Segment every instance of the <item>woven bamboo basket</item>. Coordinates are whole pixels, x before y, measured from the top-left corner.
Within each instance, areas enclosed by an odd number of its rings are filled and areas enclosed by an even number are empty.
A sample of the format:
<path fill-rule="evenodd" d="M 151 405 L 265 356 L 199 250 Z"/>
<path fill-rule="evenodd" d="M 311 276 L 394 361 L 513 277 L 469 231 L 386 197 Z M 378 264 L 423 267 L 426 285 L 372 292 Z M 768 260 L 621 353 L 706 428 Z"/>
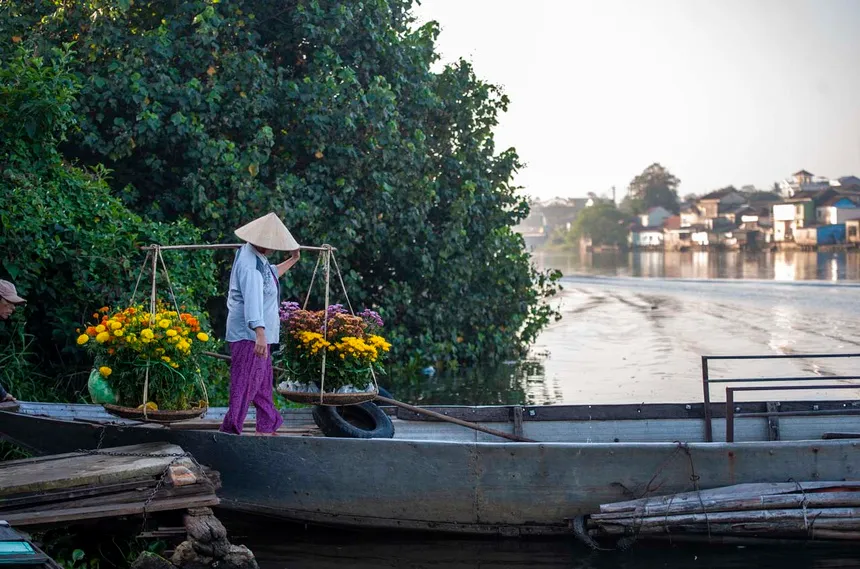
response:
<path fill-rule="evenodd" d="M 209 407 L 200 407 L 184 410 L 147 410 L 145 414 L 143 408 L 133 408 L 110 404 L 103 404 L 104 409 L 110 414 L 122 418 L 147 422 L 166 423 L 170 423 L 194 419 L 203 416 L 207 411 Z"/>
<path fill-rule="evenodd" d="M 378 391 L 375 387 L 372 391 L 353 393 L 326 393 L 298 392 L 279 389 L 278 387 L 277 392 L 289 400 L 296 403 L 312 405 L 335 406 L 355 405 L 374 400 L 378 396 Z"/>

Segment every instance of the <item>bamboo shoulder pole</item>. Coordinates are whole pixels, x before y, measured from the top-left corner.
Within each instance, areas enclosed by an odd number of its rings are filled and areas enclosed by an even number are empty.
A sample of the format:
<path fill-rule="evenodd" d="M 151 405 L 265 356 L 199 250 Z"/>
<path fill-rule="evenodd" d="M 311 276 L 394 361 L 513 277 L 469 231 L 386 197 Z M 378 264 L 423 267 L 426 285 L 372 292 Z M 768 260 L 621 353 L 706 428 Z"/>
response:
<path fill-rule="evenodd" d="M 162 251 L 177 250 L 207 250 L 230 249 L 240 248 L 243 244 L 198 244 L 178 245 L 162 246 L 152 245 L 139 247 L 144 251 L 152 251 L 157 248 Z M 309 246 L 300 245 L 299 249 L 305 251 L 325 251 L 330 249 L 325 247 Z M 331 247 L 331 251 L 337 251 L 335 247 Z"/>

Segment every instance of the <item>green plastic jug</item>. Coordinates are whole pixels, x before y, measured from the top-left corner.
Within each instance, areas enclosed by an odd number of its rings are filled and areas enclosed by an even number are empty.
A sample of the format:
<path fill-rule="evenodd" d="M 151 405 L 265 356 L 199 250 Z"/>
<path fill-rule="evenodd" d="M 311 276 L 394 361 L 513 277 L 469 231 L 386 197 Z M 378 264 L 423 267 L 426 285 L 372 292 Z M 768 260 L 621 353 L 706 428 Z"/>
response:
<path fill-rule="evenodd" d="M 95 404 L 115 404 L 119 401 L 117 396 L 107 381 L 97 369 L 93 369 L 90 374 L 88 381 L 88 388 L 91 399 Z"/>

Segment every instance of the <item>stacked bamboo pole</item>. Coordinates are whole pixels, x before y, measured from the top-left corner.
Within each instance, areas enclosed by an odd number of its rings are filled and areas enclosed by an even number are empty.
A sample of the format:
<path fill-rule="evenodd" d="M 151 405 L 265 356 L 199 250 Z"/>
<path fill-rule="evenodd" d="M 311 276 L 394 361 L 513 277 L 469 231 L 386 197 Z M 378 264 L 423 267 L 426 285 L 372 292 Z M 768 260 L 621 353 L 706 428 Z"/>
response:
<path fill-rule="evenodd" d="M 722 488 L 601 505 L 599 513 L 588 517 L 588 534 L 593 537 L 623 536 L 662 537 L 669 535 L 700 536 L 725 536 L 836 540 L 860 540 L 860 482 L 825 482 L 741 484 Z"/>

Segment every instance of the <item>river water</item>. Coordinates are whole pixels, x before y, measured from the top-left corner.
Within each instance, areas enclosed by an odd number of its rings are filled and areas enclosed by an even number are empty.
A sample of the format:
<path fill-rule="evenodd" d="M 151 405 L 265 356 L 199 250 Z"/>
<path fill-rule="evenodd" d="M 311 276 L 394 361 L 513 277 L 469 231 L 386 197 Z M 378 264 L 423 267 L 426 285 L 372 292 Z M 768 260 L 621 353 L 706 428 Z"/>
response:
<path fill-rule="evenodd" d="M 647 252 L 580 256 L 568 254 L 536 254 L 535 264 L 563 271 L 563 291 L 553 302 L 563 316 L 540 335 L 528 361 L 487 369 L 467 370 L 398 382 L 396 395 L 422 403 L 481 404 L 579 404 L 661 402 L 699 402 L 702 398 L 702 355 L 731 355 L 860 353 L 860 253 L 814 253 L 788 252 L 752 254 L 695 252 L 687 253 Z M 717 361 L 710 364 L 711 378 L 796 377 L 821 377 L 808 385 L 834 384 L 828 376 L 856 374 L 858 360 L 805 358 L 792 360 Z M 860 391 L 817 390 L 800 392 L 803 399 L 858 397 Z M 770 400 L 798 397 L 784 392 L 767 392 Z M 711 396 L 718 401 L 723 397 L 715 386 Z"/>
<path fill-rule="evenodd" d="M 414 536 L 332 530 L 313 530 L 291 525 L 256 521 L 249 526 L 247 521 L 233 523 L 227 519 L 232 542 L 246 544 L 255 554 L 262 569 L 372 569 L 391 568 L 416 569 L 736 569 L 757 567 L 763 569 L 824 569 L 860 566 L 860 554 L 855 547 L 837 548 L 804 545 L 775 548 L 724 546 L 695 546 L 665 543 L 656 544 L 638 543 L 625 552 L 592 551 L 571 539 L 501 539 Z"/>
<path fill-rule="evenodd" d="M 774 253 L 747 255 L 736 253 L 640 253 L 619 255 L 537 254 L 537 265 L 562 270 L 564 291 L 555 302 L 564 317 L 541 335 L 527 361 L 489 368 L 398 379 L 392 387 L 397 398 L 415 403 L 484 404 L 531 403 L 701 402 L 701 355 L 860 352 L 860 254 Z M 316 530 L 267 522 L 243 533 L 241 526 L 228 525 L 235 542 L 246 543 L 258 556 L 262 569 L 396 568 L 427 569 L 547 568 L 618 569 L 775 567 L 782 569 L 860 567 L 860 553 L 857 549 L 823 550 L 810 546 L 771 549 L 638 544 L 624 553 L 593 552 L 569 540 L 534 540 L 470 539 Z M 854 375 L 857 366 L 849 360 L 807 359 L 776 361 L 714 362 L 711 377 L 813 376 Z M 832 390 L 802 392 L 805 399 L 833 396 Z M 858 397 L 860 391 L 848 390 L 837 393 L 839 398 Z M 772 400 L 796 395 L 777 392 L 767 395 Z M 713 399 L 720 400 L 719 389 L 713 389 Z"/>

